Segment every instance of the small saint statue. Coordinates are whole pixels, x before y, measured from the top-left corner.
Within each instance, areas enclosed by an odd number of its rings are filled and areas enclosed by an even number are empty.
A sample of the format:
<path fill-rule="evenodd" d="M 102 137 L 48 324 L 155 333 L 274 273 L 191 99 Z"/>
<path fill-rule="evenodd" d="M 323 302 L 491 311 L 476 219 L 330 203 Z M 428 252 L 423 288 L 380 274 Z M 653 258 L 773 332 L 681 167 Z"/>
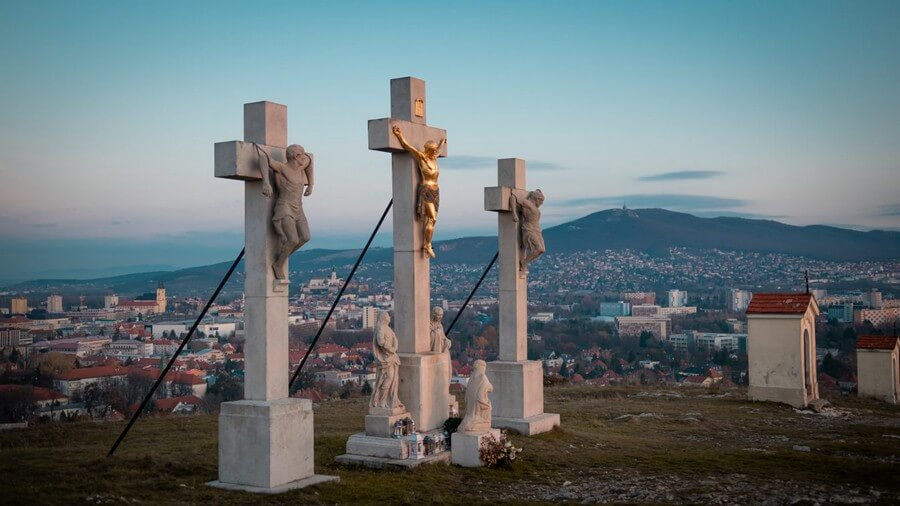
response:
<path fill-rule="evenodd" d="M 466 388 L 466 414 L 457 429 L 461 432 L 483 433 L 491 429 L 492 409 L 489 394 L 494 390 L 486 375 L 486 363 L 482 360 L 475 360 L 473 370 Z"/>
<path fill-rule="evenodd" d="M 546 251 L 540 221 L 541 214 L 539 209 L 544 201 L 544 196 L 540 189 L 534 191 L 528 192 L 527 197 L 521 198 L 513 191 L 510 196 L 510 206 L 513 221 L 519 224 L 521 248 L 525 254 L 521 257 L 519 268 L 521 272 L 527 272 L 527 265 L 539 257 Z"/>
<path fill-rule="evenodd" d="M 263 186 L 262 192 L 267 198 L 274 194 L 269 175 L 269 167 L 273 171 L 277 196 L 273 211 L 272 221 L 275 232 L 279 239 L 279 248 L 272 268 L 276 279 L 284 280 L 288 277 L 285 268 L 290 256 L 310 240 L 309 226 L 302 207 L 302 197 L 311 195 L 313 188 L 313 171 L 311 159 L 302 146 L 294 144 L 286 148 L 286 162 L 282 163 L 271 159 L 263 149 L 254 143 L 260 155 L 260 161 L 264 155 L 268 167 L 262 166 L 261 170 Z"/>
<path fill-rule="evenodd" d="M 439 169 L 437 159 L 442 148 L 446 141 L 445 137 L 438 142 L 432 140 L 426 141 L 421 152 L 407 142 L 403 135 L 399 126 L 393 125 L 392 131 L 403 148 L 415 158 L 418 167 L 421 180 L 417 187 L 416 202 L 416 213 L 419 219 L 423 219 L 423 235 L 424 241 L 423 250 L 424 254 L 431 258 L 435 257 L 432 242 L 439 206 L 439 190 L 438 183 Z"/>
<path fill-rule="evenodd" d="M 376 365 L 376 380 L 370 399 L 370 414 L 398 414 L 405 411 L 405 407 L 400 401 L 398 395 L 400 359 L 397 354 L 398 342 L 396 335 L 389 325 L 391 316 L 385 311 L 379 311 L 376 318 L 376 323 L 373 336 L 373 349 Z"/>
<path fill-rule="evenodd" d="M 444 331 L 442 322 L 443 314 L 443 309 L 438 306 L 432 307 L 430 325 L 431 351 L 435 353 L 448 353 L 452 344 L 449 338 L 447 338 Z"/>

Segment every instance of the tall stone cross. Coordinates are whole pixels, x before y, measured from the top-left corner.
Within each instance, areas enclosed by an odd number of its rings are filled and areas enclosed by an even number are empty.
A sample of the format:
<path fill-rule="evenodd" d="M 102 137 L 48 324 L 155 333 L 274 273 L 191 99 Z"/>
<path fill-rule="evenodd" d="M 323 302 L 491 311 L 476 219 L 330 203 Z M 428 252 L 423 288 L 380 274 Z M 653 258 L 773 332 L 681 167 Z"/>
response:
<path fill-rule="evenodd" d="M 394 257 L 394 324 L 401 359 L 400 382 L 400 398 L 421 430 L 436 428 L 446 420 L 449 407 L 449 393 L 443 380 L 436 380 L 430 376 L 449 377 L 449 371 L 437 372 L 433 367 L 450 367 L 437 362 L 440 355 L 430 357 L 430 261 L 423 253 L 423 230 L 416 214 L 417 187 L 420 177 L 415 159 L 404 150 L 391 130 L 394 125 L 398 125 L 409 143 L 420 150 L 428 140 L 436 141 L 446 138 L 446 131 L 426 125 L 427 106 L 424 81 L 413 77 L 391 79 L 391 118 L 368 120 L 368 149 L 392 153 L 393 235 Z M 439 157 L 446 157 L 446 145 L 442 145 Z"/>
<path fill-rule="evenodd" d="M 259 145 L 274 160 L 284 162 L 287 143 L 287 106 L 269 102 L 257 102 L 244 105 L 244 140 L 215 143 L 215 177 L 244 181 L 245 271 L 245 334 L 247 338 L 244 349 L 245 361 L 244 399 L 249 400 L 270 400 L 288 397 L 289 370 L 287 366 L 288 344 L 288 284 L 275 279 L 272 266 L 279 244 L 272 225 L 272 214 L 275 198 L 263 196 L 260 164 L 267 169 L 253 143 Z"/>
<path fill-rule="evenodd" d="M 499 271 L 499 360 L 488 363 L 487 374 L 494 388 L 491 397 L 493 406 L 492 427 L 514 429 L 527 436 L 548 431 L 560 423 L 559 414 L 543 413 L 543 373 L 541 361 L 527 361 L 527 272 L 520 271 L 520 261 L 524 253 L 520 241 L 520 224 L 513 220 L 510 195 L 514 194 L 522 200 L 530 193 L 526 190 L 526 165 L 524 160 L 512 158 L 498 160 L 498 186 L 484 188 L 485 210 L 498 212 Z"/>
<path fill-rule="evenodd" d="M 279 244 L 272 223 L 275 198 L 264 196 L 261 170 L 269 170 L 268 164 L 255 148 L 257 143 L 273 160 L 285 162 L 287 142 L 287 106 L 268 102 L 244 104 L 244 140 L 215 143 L 215 177 L 244 181 L 245 200 L 245 345 L 244 400 L 222 403 L 219 421 L 219 480 L 208 483 L 215 487 L 267 493 L 279 492 L 335 479 L 314 474 L 313 429 L 313 414 L 310 400 L 289 398 L 288 326 L 288 283 L 275 278 L 272 267 Z"/>
<path fill-rule="evenodd" d="M 485 210 L 498 212 L 499 272 L 499 360 L 515 362 L 527 360 L 527 273 L 519 271 L 519 263 L 523 254 L 520 244 L 519 233 L 519 224 L 513 221 L 510 197 L 513 193 L 523 199 L 527 197 L 526 182 L 526 164 L 523 159 L 498 159 L 498 187 L 485 187 Z"/>

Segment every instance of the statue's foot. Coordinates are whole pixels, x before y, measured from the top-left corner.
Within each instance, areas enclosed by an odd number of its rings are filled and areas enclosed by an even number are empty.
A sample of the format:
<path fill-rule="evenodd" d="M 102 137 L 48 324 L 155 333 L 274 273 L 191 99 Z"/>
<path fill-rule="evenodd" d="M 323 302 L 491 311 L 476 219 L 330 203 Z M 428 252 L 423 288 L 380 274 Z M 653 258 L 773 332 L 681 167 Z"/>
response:
<path fill-rule="evenodd" d="M 273 273 L 275 278 L 279 280 L 285 280 L 286 278 L 283 267 L 278 265 L 273 265 Z"/>
<path fill-rule="evenodd" d="M 424 254 L 430 258 L 434 258 L 437 256 L 436 255 L 433 249 L 430 245 L 424 247 Z"/>

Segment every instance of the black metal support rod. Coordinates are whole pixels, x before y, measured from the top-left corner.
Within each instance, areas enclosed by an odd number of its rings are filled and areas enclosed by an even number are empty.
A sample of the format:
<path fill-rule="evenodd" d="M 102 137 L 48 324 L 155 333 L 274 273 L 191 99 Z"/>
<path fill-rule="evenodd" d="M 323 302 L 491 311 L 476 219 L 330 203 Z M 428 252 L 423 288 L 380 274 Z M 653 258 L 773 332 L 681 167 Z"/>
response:
<path fill-rule="evenodd" d="M 389 202 L 356 261 L 339 292 L 326 316 L 322 322 L 313 340 L 310 344 L 305 354 L 296 370 L 289 381 L 289 391 L 299 375 L 312 351 L 322 334 L 325 327 L 330 319 L 346 289 L 369 248 L 393 204 L 393 198 Z"/>
<path fill-rule="evenodd" d="M 192 337 L 196 329 L 223 288 L 244 256 L 245 251 L 242 247 L 242 249 L 208 301 L 198 317 L 164 369 L 162 371 L 154 384 L 143 400 L 139 407 L 132 416 L 129 422 L 117 439 L 109 451 L 106 457 L 111 457 L 141 414 L 157 389 L 163 381 L 166 375 L 173 365 L 180 353 Z"/>
<path fill-rule="evenodd" d="M 489 271 L 492 269 L 499 256 L 499 250 L 494 256 L 482 274 L 480 278 L 467 297 L 459 311 L 456 315 L 447 329 L 444 335 L 449 335 L 463 312 L 468 305 L 475 293 L 481 285 Z"/>

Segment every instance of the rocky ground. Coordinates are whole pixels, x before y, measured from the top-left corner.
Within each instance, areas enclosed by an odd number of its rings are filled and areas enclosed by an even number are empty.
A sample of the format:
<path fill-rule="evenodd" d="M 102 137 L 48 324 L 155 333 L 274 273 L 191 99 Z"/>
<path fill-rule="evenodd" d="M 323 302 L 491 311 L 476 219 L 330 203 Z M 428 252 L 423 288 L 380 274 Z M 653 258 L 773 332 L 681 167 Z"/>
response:
<path fill-rule="evenodd" d="M 630 390 L 583 387 L 555 387 L 547 390 L 547 411 L 561 413 L 563 428 L 534 438 L 511 436 L 525 452 L 512 467 L 497 469 L 466 469 L 437 465 L 406 472 L 337 467 L 332 459 L 342 452 L 348 435 L 362 428 L 365 404 L 362 399 L 324 402 L 316 408 L 316 460 L 318 473 L 340 475 L 341 482 L 275 496 L 258 496 L 210 489 L 203 484 L 216 476 L 216 417 L 142 419 L 113 459 L 103 457 L 123 425 L 82 423 L 39 427 L 0 433 L 0 473 L 6 486 L 0 502 L 15 504 L 96 504 L 213 503 L 217 504 L 378 503 L 681 503 L 704 504 L 900 504 L 900 408 L 854 398 L 837 399 L 816 413 L 773 404 L 747 402 L 743 391 Z"/>

